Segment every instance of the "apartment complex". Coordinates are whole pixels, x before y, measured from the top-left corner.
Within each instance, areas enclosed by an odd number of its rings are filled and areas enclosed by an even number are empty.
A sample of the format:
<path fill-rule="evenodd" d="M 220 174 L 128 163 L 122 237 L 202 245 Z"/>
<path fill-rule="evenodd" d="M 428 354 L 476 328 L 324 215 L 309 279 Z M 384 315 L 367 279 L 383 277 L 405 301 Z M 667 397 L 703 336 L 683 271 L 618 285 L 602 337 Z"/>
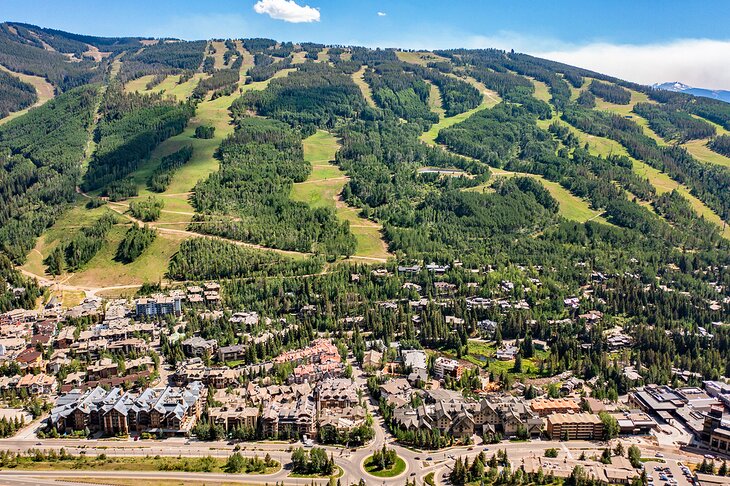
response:
<path fill-rule="evenodd" d="M 597 414 L 585 413 L 556 413 L 548 416 L 546 420 L 548 436 L 554 440 L 582 440 L 601 439 L 604 435 L 603 423 Z"/>

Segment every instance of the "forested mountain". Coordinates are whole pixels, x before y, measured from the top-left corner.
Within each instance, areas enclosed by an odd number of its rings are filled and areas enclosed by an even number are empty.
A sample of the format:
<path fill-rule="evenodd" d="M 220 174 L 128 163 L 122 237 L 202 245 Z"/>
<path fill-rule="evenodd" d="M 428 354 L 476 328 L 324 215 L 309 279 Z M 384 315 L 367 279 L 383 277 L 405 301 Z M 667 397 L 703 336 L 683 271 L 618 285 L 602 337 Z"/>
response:
<path fill-rule="evenodd" d="M 97 87 L 92 84 L 70 90 L 44 105 L 0 127 L 0 195 L 2 199 L 0 206 L 0 249 L 16 263 L 20 263 L 33 246 L 35 240 L 55 219 L 75 197 L 75 186 L 80 175 L 80 163 L 87 140 L 87 135 L 93 118 L 97 96 Z"/>
<path fill-rule="evenodd" d="M 34 87 L 5 72 L 0 71 L 0 120 L 11 112 L 18 111 L 32 105 L 38 98 Z"/>
<path fill-rule="evenodd" d="M 94 140 L 97 146 L 82 185 L 85 190 L 99 189 L 123 178 L 136 169 L 140 161 L 148 157 L 153 149 L 162 141 L 181 132 L 194 112 L 193 105 L 163 99 L 161 95 L 141 95 L 124 93 L 120 85 L 113 82 L 106 91 L 102 103 L 99 122 L 94 133 Z"/>
<path fill-rule="evenodd" d="M 96 38 L 8 22 L 0 26 L 0 63 L 13 71 L 43 76 L 55 86 L 59 96 L 0 127 L 0 279 L 39 292 L 11 268 L 23 263 L 38 237 L 75 201 L 75 186 L 97 198 L 88 203 L 94 208 L 108 198 L 121 219 L 134 221 L 111 253 L 119 264 L 129 265 L 161 241 L 169 223 L 183 241 L 168 254 L 167 277 L 174 280 L 230 279 L 225 288 L 226 302 L 274 316 L 292 313 L 315 300 L 322 316 L 305 318 L 307 330 L 346 331 L 342 318 L 364 314 L 363 329 L 388 342 L 398 337 L 415 346 L 432 346 L 462 354 L 478 319 L 495 320 L 503 337 L 549 339 L 553 350 L 541 365 L 552 372 L 571 370 L 586 378 L 602 376 L 606 384 L 595 387 L 599 394 L 626 390 L 627 382 L 605 354 L 602 326 L 591 330 L 575 316 L 593 306 L 606 314 L 606 323 L 621 323 L 637 342 L 631 359 L 648 379 L 668 381 L 670 366 L 682 366 L 710 377 L 727 371 L 730 309 L 730 249 L 725 221 L 730 220 L 730 103 L 651 88 L 576 67 L 509 51 L 456 49 L 425 53 L 256 39 L 192 41 Z M 455 287 L 448 311 L 466 319 L 457 329 L 444 323 L 445 308 L 428 308 L 420 313 L 422 328 L 415 332 L 412 309 L 400 304 L 395 318 L 375 304 L 385 299 L 406 302 L 413 297 L 397 264 L 449 264 L 441 278 Z M 99 251 L 116 221 L 99 210 L 68 234 L 45 260 L 50 274 L 83 269 Z M 0 76 L 0 116 L 34 102 L 26 84 Z M 464 302 L 465 295 L 525 301 L 521 308 L 470 309 Z M 593 291 L 578 310 L 565 309 L 562 299 L 583 294 L 588 285 Z M 434 275 L 423 270 L 410 277 L 434 296 Z M 352 255 L 388 268 L 386 276 L 349 260 Z M 0 309 L 31 304 L 0 295 Z M 310 139 L 325 134 L 332 147 L 329 153 Z M 711 339 L 697 334 L 714 326 Z"/>

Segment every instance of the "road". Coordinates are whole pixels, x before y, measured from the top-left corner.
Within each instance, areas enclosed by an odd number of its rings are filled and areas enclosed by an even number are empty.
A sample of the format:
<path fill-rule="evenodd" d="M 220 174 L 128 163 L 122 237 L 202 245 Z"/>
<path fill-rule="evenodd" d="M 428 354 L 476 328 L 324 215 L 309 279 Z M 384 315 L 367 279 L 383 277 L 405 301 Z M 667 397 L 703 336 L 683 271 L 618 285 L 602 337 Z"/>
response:
<path fill-rule="evenodd" d="M 362 477 L 370 485 L 402 485 L 406 478 L 423 485 L 426 474 L 434 472 L 437 484 L 443 484 L 442 480 L 456 457 L 469 457 L 470 461 L 483 450 L 488 458 L 499 449 L 505 450 L 513 464 L 518 465 L 525 457 L 542 456 L 547 448 L 557 448 L 565 451 L 568 458 L 584 452 L 598 455 L 608 444 L 585 441 L 566 442 L 537 440 L 528 442 L 503 442 L 493 445 L 460 446 L 438 451 L 417 451 L 400 446 L 386 429 L 375 402 L 371 398 L 364 403 L 373 417 L 374 438 L 371 443 L 354 451 L 345 447 L 322 446 L 343 471 L 342 484 L 357 484 Z M 0 439 L 0 450 L 23 452 L 33 449 L 59 450 L 63 448 L 73 455 L 85 454 L 90 457 L 104 453 L 108 456 L 210 456 L 222 458 L 230 456 L 234 451 L 234 445 L 224 442 L 200 442 L 177 438 L 162 441 L 154 440 L 141 441 L 106 439 L 95 440 L 79 439 L 35 439 L 33 434 L 21 432 L 15 438 Z M 291 451 L 302 443 L 269 442 L 239 443 L 241 455 L 249 457 L 269 455 L 284 466 L 280 471 L 268 475 L 236 476 L 206 473 L 160 472 L 65 471 L 61 472 L 3 471 L 0 484 L 42 484 L 47 480 L 86 477 L 106 479 L 125 477 L 145 481 L 155 481 L 161 478 L 185 481 L 241 479 L 248 484 L 270 484 L 284 481 L 288 484 L 311 484 L 311 479 L 290 478 Z M 376 478 L 366 473 L 362 465 L 365 459 L 385 444 L 392 449 L 406 462 L 406 471 L 396 478 Z M 647 444 L 643 441 L 641 448 L 645 456 L 651 456 L 660 451 L 678 480 L 682 479 L 677 466 L 678 461 L 701 462 L 701 452 L 679 450 L 676 446 Z M 365 388 L 366 378 L 359 366 L 353 366 L 353 379 L 358 386 Z M 646 466 L 657 480 L 659 474 L 653 472 L 653 463 Z M 625 446 L 639 440 L 632 438 L 624 441 Z M 39 482 L 35 483 L 29 478 L 38 478 Z M 327 480 L 314 481 L 322 483 Z"/>
<path fill-rule="evenodd" d="M 489 457 L 499 449 L 505 449 L 513 464 L 519 464 L 522 459 L 531 456 L 542 456 L 547 448 L 557 448 L 572 451 L 594 451 L 599 454 L 605 444 L 583 441 L 560 442 L 556 441 L 507 442 L 484 446 L 461 446 L 435 452 L 420 452 L 405 448 L 393 442 L 393 437 L 383 428 L 382 417 L 374 413 L 375 438 L 370 444 L 355 451 L 341 447 L 323 446 L 325 450 L 334 457 L 335 463 L 343 469 L 342 484 L 354 484 L 364 477 L 368 485 L 402 485 L 407 478 L 421 484 L 428 473 L 434 472 L 437 480 L 446 476 L 454 457 L 469 457 L 470 461 L 481 451 L 488 449 L 485 454 Z M 233 453 L 234 446 L 224 442 L 200 442 L 181 439 L 169 439 L 164 441 L 148 440 L 137 442 L 125 440 L 44 439 L 41 446 L 36 445 L 37 440 L 27 436 L 21 439 L 13 438 L 0 440 L 0 450 L 21 451 L 37 448 L 58 450 L 63 447 L 71 454 L 92 456 L 104 453 L 108 456 L 202 456 L 227 457 Z M 129 478 L 152 481 L 162 478 L 189 481 L 202 479 L 209 480 L 229 480 L 239 478 L 249 484 L 269 484 L 284 481 L 288 484 L 311 484 L 311 479 L 288 478 L 292 448 L 300 447 L 301 443 L 293 444 L 269 442 L 241 443 L 241 454 L 248 457 L 269 455 L 284 465 L 283 469 L 273 474 L 241 477 L 222 474 L 170 472 L 145 472 L 75 471 L 61 472 L 3 471 L 1 484 L 11 477 L 19 484 L 31 477 L 40 479 L 89 477 L 100 478 Z M 384 444 L 395 450 L 406 462 L 407 468 L 403 474 L 394 478 L 375 478 L 367 474 L 362 467 L 364 460 Z M 677 461 L 701 461 L 702 457 L 671 447 L 647 447 L 641 447 L 648 455 L 661 450 L 667 463 L 672 469 L 676 478 L 681 481 Z M 652 475 L 657 479 L 659 474 L 653 471 L 654 463 L 649 463 Z M 355 376 L 358 381 L 363 377 Z"/>

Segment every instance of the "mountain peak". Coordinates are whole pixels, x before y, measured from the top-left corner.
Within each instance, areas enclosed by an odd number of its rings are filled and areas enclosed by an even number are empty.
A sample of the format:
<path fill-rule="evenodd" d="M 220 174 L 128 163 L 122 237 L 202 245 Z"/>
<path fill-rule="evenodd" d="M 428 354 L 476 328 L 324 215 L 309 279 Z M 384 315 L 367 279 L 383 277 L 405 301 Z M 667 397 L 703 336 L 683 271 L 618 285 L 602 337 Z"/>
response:
<path fill-rule="evenodd" d="M 693 88 L 690 86 L 679 81 L 672 82 L 658 83 L 651 86 L 655 88 L 671 91 L 675 91 L 679 92 L 688 90 Z"/>
<path fill-rule="evenodd" d="M 695 88 L 678 81 L 673 82 L 657 83 L 651 86 L 652 88 L 675 92 L 680 92 L 692 95 L 722 100 L 726 102 L 730 102 L 730 91 L 724 90 L 713 90 L 702 88 Z"/>

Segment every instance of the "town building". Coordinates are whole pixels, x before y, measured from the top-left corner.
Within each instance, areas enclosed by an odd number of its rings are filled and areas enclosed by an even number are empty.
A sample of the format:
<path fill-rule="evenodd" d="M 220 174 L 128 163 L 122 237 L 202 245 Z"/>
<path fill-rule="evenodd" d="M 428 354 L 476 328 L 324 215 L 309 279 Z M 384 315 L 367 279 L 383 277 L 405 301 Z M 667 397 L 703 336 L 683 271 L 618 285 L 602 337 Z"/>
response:
<path fill-rule="evenodd" d="M 202 357 L 207 355 L 210 356 L 214 355 L 218 346 L 217 341 L 213 339 L 209 340 L 206 340 L 198 336 L 193 336 L 181 342 L 183 352 L 186 356 L 193 357 Z"/>
<path fill-rule="evenodd" d="M 181 298 L 178 296 L 171 296 L 157 295 L 153 297 L 137 299 L 135 302 L 136 316 L 158 316 L 170 314 L 177 316 L 181 315 L 182 311 Z"/>
<path fill-rule="evenodd" d="M 705 416 L 701 437 L 702 441 L 712 450 L 726 454 L 730 453 L 730 420 L 726 421 L 723 418 L 723 410 L 722 406 L 713 406 Z"/>
<path fill-rule="evenodd" d="M 76 389 L 58 398 L 49 418 L 50 425 L 60 432 L 79 431 L 102 432 L 106 435 L 126 435 L 132 432 L 147 432 L 162 436 L 187 435 L 200 417 L 205 399 L 205 391 L 201 382 L 194 382 L 185 387 L 148 388 L 138 393 L 125 392 L 120 388 L 114 388 L 109 391 L 99 387 L 83 391 Z"/>
<path fill-rule="evenodd" d="M 531 401 L 530 405 L 533 411 L 541 417 L 545 417 L 554 413 L 577 413 L 581 411 L 581 408 L 579 404 L 573 400 L 564 398 L 557 399 L 536 399 Z"/>
<path fill-rule="evenodd" d="M 547 416 L 546 421 L 546 431 L 548 436 L 553 440 L 590 440 L 603 438 L 604 434 L 603 424 L 600 418 L 597 414 L 585 413 L 558 413 Z"/>
<path fill-rule="evenodd" d="M 443 357 L 439 357 L 434 360 L 434 375 L 439 378 L 443 378 L 449 376 L 456 379 L 460 379 L 464 369 L 464 367 L 456 360 Z"/>

